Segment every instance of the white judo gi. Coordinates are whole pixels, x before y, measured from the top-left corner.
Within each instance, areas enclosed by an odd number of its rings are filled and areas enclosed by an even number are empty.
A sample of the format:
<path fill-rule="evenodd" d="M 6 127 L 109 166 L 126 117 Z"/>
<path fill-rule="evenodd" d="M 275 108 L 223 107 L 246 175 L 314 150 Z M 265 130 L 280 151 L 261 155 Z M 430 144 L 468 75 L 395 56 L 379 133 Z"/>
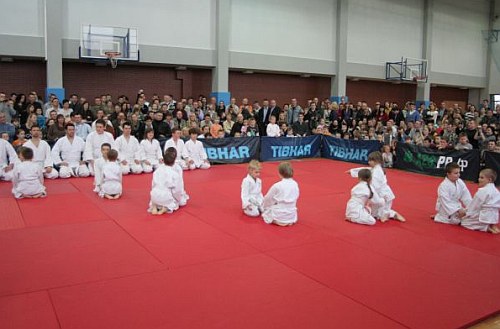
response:
<path fill-rule="evenodd" d="M 102 157 L 94 161 L 94 192 L 98 193 L 99 194 L 101 190 L 102 180 L 103 182 L 103 176 L 102 174 L 104 165 L 108 162 L 107 160 Z"/>
<path fill-rule="evenodd" d="M 193 170 L 198 168 L 205 169 L 210 169 L 210 163 L 206 161 L 208 158 L 207 154 L 203 146 L 203 143 L 197 140 L 193 142 L 191 139 L 185 143 L 183 153 L 183 158 L 187 161 L 191 160 L 194 162 L 188 165 L 188 169 Z"/>
<path fill-rule="evenodd" d="M 500 193 L 495 186 L 494 183 L 488 183 L 485 187 L 479 188 L 474 197 L 467 207 L 466 212 L 466 216 L 462 219 L 461 224 L 464 227 L 473 230 L 487 231 L 489 225 L 493 225 L 498 224 L 499 220 L 500 200 Z"/>
<path fill-rule="evenodd" d="M 98 134 L 95 130 L 87 136 L 85 143 L 85 148 L 83 157 L 84 161 L 96 160 L 102 157 L 101 148 L 102 143 L 109 143 L 111 146 L 111 148 L 115 148 L 114 145 L 114 138 L 112 134 L 108 132 L 103 132 L 102 134 Z M 89 168 L 91 175 L 94 175 L 94 166 L 91 164 L 89 164 Z"/>
<path fill-rule="evenodd" d="M 181 186 L 182 194 L 181 198 L 179 202 L 179 206 L 185 206 L 190 197 L 189 196 L 186 192 L 185 190 L 183 176 L 183 171 L 184 169 L 177 163 L 175 163 L 173 167 L 175 171 L 179 174 L 180 178 L 180 182 Z"/>
<path fill-rule="evenodd" d="M 368 167 L 364 167 L 356 168 L 350 170 L 351 176 L 357 178 L 359 170 L 364 169 L 370 169 L 372 174 L 371 186 L 373 190 L 373 192 L 378 194 L 378 196 L 385 202 L 374 204 L 372 208 L 372 213 L 373 217 L 380 218 L 395 218 L 396 214 L 394 210 L 392 210 L 392 204 L 395 196 L 391 188 L 389 187 L 385 173 L 381 165 L 377 164 L 372 168 Z"/>
<path fill-rule="evenodd" d="M 282 180 L 274 184 L 269 190 L 265 196 L 263 202 L 263 211 L 262 216 L 264 221 L 269 224 L 274 223 L 280 225 L 291 225 L 298 221 L 296 203 L 299 196 L 299 188 L 297 182 L 291 178 L 283 178 Z"/>
<path fill-rule="evenodd" d="M 31 141 L 33 140 L 29 140 L 22 145 L 32 149 L 34 154 L 33 158 L 33 162 L 38 164 L 43 171 L 45 178 L 51 179 L 55 179 L 59 177 L 57 170 L 53 168 L 54 164 L 51 154 L 51 150 L 49 145 L 46 141 L 42 140 L 39 141 L 38 147 Z M 53 169 L 49 172 L 47 172 L 47 167 L 51 167 Z"/>
<path fill-rule="evenodd" d="M 266 135 L 269 137 L 279 137 L 281 134 L 281 130 L 277 124 L 273 124 L 269 123 L 266 128 Z"/>
<path fill-rule="evenodd" d="M 243 180 L 241 186 L 241 192 L 242 208 L 245 214 L 252 217 L 258 217 L 262 211 L 262 206 L 264 198 L 262 192 L 262 184 L 260 178 L 254 179 L 249 173 Z"/>
<path fill-rule="evenodd" d="M 172 212 L 178 209 L 181 203 L 183 194 L 181 179 L 180 175 L 173 167 L 161 164 L 153 174 L 152 187 L 150 194 L 151 200 L 149 205 L 154 204 L 158 206 L 167 208 L 167 212 Z"/>
<path fill-rule="evenodd" d="M 173 138 L 171 138 L 165 142 L 163 153 L 164 152 L 170 147 L 174 147 L 175 148 L 177 152 L 176 163 L 180 165 L 183 170 L 187 170 L 188 166 L 185 159 L 183 159 L 184 154 L 185 144 L 183 140 L 179 139 L 175 142 Z"/>
<path fill-rule="evenodd" d="M 13 185 L 12 192 L 15 198 L 21 198 L 25 195 L 33 196 L 41 193 L 46 196 L 46 190 L 43 184 L 44 179 L 44 175 L 43 170 L 40 165 L 32 161 L 20 161 L 15 164 L 13 171 L 12 180 Z"/>
<path fill-rule="evenodd" d="M 13 170 L 5 171 L 6 167 L 12 164 L 16 164 L 18 162 L 18 158 L 16 153 L 12 145 L 8 142 L 0 138 L 0 180 L 11 181 L 13 176 Z"/>
<path fill-rule="evenodd" d="M 53 147 L 51 153 L 54 163 L 59 166 L 59 178 L 80 177 L 88 177 L 90 173 L 86 164 L 81 162 L 83 153 L 85 148 L 85 142 L 81 137 L 75 136 L 73 137 L 73 141 L 70 141 L 67 136 L 58 139 Z M 65 161 L 68 165 L 64 167 L 60 164 Z"/>
<path fill-rule="evenodd" d="M 434 221 L 442 223 L 458 225 L 461 221 L 461 219 L 457 217 L 456 212 L 468 206 L 472 199 L 471 195 L 463 180 L 459 179 L 454 183 L 447 178 L 445 178 L 438 187 L 438 197 L 436 203 L 436 209 L 437 213 L 434 217 Z M 465 207 L 462 207 L 461 201 L 462 202 Z"/>
<path fill-rule="evenodd" d="M 347 204 L 345 216 L 352 222 L 360 224 L 370 225 L 374 225 L 376 222 L 375 218 L 372 215 L 370 207 L 377 206 L 379 207 L 383 205 L 384 202 L 372 188 L 372 197 L 370 200 L 370 190 L 367 182 L 360 182 L 351 189 L 351 197 Z M 367 206 L 369 202 L 372 206 Z"/>
<path fill-rule="evenodd" d="M 150 140 L 145 139 L 140 142 L 141 152 L 141 156 L 143 172 L 150 173 L 158 167 L 160 163 L 160 159 L 163 159 L 163 155 L 161 150 L 160 143 L 155 139 Z M 148 161 L 149 163 L 148 165 L 143 161 Z"/>
<path fill-rule="evenodd" d="M 106 162 L 102 168 L 102 179 L 101 188 L 98 196 L 104 197 L 105 194 L 112 195 L 122 195 L 122 170 L 120 166 L 117 162 Z"/>
<path fill-rule="evenodd" d="M 143 169 L 140 163 L 141 160 L 141 148 L 138 141 L 136 137 L 132 136 L 128 136 L 128 140 L 124 135 L 120 135 L 115 141 L 115 148 L 119 153 L 119 160 L 123 175 L 126 175 L 130 173 L 138 174 L 142 173 Z M 127 162 L 126 164 L 120 163 L 125 160 Z M 139 163 L 136 163 L 137 160 Z"/>

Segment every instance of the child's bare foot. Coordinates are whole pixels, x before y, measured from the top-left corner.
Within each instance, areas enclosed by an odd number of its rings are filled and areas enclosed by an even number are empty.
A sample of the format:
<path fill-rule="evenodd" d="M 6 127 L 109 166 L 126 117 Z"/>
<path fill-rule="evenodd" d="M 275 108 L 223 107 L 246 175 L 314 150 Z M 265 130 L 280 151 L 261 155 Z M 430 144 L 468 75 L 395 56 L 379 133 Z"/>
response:
<path fill-rule="evenodd" d="M 388 217 L 381 217 L 380 220 L 382 223 L 387 222 L 388 221 Z"/>
<path fill-rule="evenodd" d="M 397 213 L 395 213 L 394 219 L 399 221 L 401 222 L 405 222 L 406 220 L 401 214 Z"/>
<path fill-rule="evenodd" d="M 152 206 L 151 209 L 151 213 L 152 215 L 156 215 L 158 214 L 158 210 L 156 206 Z"/>
<path fill-rule="evenodd" d="M 490 233 L 494 234 L 498 234 L 500 233 L 500 229 L 498 229 L 498 227 L 491 225 L 490 225 L 487 230 Z"/>
<path fill-rule="evenodd" d="M 115 200 L 120 198 L 121 196 L 121 194 L 118 194 L 114 196 L 113 199 L 115 199 Z"/>
<path fill-rule="evenodd" d="M 159 215 L 161 215 L 165 213 L 166 212 L 166 208 L 165 207 L 161 207 L 159 211 L 156 213 Z"/>
<path fill-rule="evenodd" d="M 104 196 L 106 199 L 113 200 L 114 198 L 114 196 L 108 194 L 104 194 Z"/>

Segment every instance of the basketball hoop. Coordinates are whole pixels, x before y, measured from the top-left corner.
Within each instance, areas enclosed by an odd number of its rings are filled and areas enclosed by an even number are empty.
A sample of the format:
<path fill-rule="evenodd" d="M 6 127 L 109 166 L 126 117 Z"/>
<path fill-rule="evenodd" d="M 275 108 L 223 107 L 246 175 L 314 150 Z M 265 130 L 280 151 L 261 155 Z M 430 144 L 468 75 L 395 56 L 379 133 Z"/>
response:
<path fill-rule="evenodd" d="M 413 79 L 414 82 L 421 83 L 426 83 L 427 81 L 427 76 L 414 76 Z"/>
<path fill-rule="evenodd" d="M 119 52 L 110 51 L 104 53 L 109 60 L 113 69 L 117 67 L 118 63 L 118 57 L 122 54 Z"/>

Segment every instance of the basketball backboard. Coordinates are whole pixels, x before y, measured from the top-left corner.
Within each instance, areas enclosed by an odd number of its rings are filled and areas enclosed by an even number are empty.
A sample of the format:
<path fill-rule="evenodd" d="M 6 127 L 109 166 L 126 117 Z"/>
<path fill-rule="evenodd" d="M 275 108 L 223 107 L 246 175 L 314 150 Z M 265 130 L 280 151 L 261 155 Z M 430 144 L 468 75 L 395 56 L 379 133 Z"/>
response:
<path fill-rule="evenodd" d="M 389 80 L 409 81 L 422 82 L 427 82 L 428 78 L 427 65 L 427 59 L 419 59 L 406 57 L 402 57 L 400 61 L 392 62 L 386 62 L 386 79 Z"/>
<path fill-rule="evenodd" d="M 92 25 L 82 25 L 80 39 L 80 47 L 79 54 L 81 59 L 100 60 L 108 60 L 109 56 L 106 54 L 113 53 L 119 53 L 116 59 L 119 61 L 139 61 L 139 53 L 137 29 L 125 27 L 115 27 Z"/>

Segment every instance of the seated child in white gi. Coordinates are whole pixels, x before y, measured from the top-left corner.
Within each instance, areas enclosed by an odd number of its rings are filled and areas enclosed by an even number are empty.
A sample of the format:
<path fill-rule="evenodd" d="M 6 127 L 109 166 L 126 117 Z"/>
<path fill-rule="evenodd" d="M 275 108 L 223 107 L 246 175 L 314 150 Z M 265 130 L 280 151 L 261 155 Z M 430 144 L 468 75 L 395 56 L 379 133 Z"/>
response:
<path fill-rule="evenodd" d="M 392 204 L 395 196 L 388 184 L 384 169 L 382 168 L 383 160 L 382 154 L 378 151 L 368 154 L 368 161 L 372 174 L 371 186 L 373 190 L 384 202 L 380 205 L 374 204 L 372 208 L 372 215 L 376 218 L 380 219 L 381 222 L 385 222 L 389 219 L 395 219 L 404 222 L 405 218 L 399 213 L 392 209 Z M 358 177 L 358 170 L 364 169 L 364 167 L 359 168 L 355 168 L 348 171 L 352 177 Z"/>
<path fill-rule="evenodd" d="M 274 224 L 284 226 L 292 225 L 298 221 L 296 202 L 299 196 L 299 188 L 297 182 L 293 178 L 293 168 L 289 162 L 281 162 L 278 167 L 279 176 L 281 177 L 281 181 L 274 184 L 269 190 L 263 200 L 263 211 L 262 216 L 264 221 L 268 224 Z"/>
<path fill-rule="evenodd" d="M 13 170 L 12 184 L 13 184 L 12 192 L 15 198 L 38 198 L 46 196 L 46 190 L 44 184 L 44 177 L 43 168 L 38 164 L 32 161 L 34 156 L 34 153 L 32 149 L 27 147 L 20 147 L 18 150 L 19 162 L 16 163 Z"/>
<path fill-rule="evenodd" d="M 496 226 L 499 221 L 500 199 L 500 193 L 495 186 L 495 182 L 498 174 L 492 169 L 485 169 L 480 172 L 478 182 L 479 188 L 474 197 L 467 207 L 465 217 L 461 220 L 461 225 L 467 229 L 485 231 L 496 234 L 500 233 L 500 229 Z"/>
<path fill-rule="evenodd" d="M 370 185 L 372 176 L 370 170 L 365 168 L 358 171 L 358 184 L 351 189 L 351 197 L 347 204 L 346 211 L 346 220 L 350 221 L 354 223 L 369 225 L 374 225 L 376 221 L 371 212 L 371 206 L 376 205 L 380 206 L 384 202 L 372 189 Z"/>
<path fill-rule="evenodd" d="M 164 160 L 153 174 L 152 187 L 150 194 L 150 202 L 148 212 L 154 215 L 160 215 L 166 213 L 171 213 L 179 208 L 183 195 L 183 189 L 180 175 L 174 168 L 177 155 L 175 148 L 168 148 L 165 153 L 163 158 Z"/>
<path fill-rule="evenodd" d="M 190 139 L 185 143 L 183 151 L 183 157 L 187 162 L 189 170 L 199 169 L 197 168 L 205 169 L 209 169 L 210 165 L 207 154 L 203 146 L 202 142 L 197 140 L 198 136 L 198 130 L 195 128 L 191 128 L 189 131 L 190 135 Z"/>
<path fill-rule="evenodd" d="M 176 160 L 173 166 L 174 170 L 179 174 L 180 178 L 180 182 L 182 191 L 182 195 L 180 200 L 179 201 L 179 206 L 182 206 L 181 207 L 186 205 L 188 200 L 189 200 L 189 196 L 186 192 L 184 187 L 183 172 L 185 169 L 179 161 L 179 158 L 177 150 L 175 147 L 169 147 L 164 151 L 167 152 L 174 152 L 175 150 L 176 156 Z"/>
<path fill-rule="evenodd" d="M 102 170 L 102 180 L 101 189 L 98 196 L 109 199 L 117 199 L 121 197 L 122 191 L 122 169 L 117 161 L 118 157 L 118 151 L 111 149 L 107 155 L 108 161 L 103 165 Z"/>
<path fill-rule="evenodd" d="M 102 156 L 94 161 L 93 165 L 94 175 L 94 192 L 98 193 L 99 194 L 101 190 L 102 180 L 102 171 L 104 164 L 108 161 L 108 157 L 107 156 L 109 152 L 111 149 L 111 144 L 107 143 L 103 143 L 101 146 L 101 154 Z"/>
<path fill-rule="evenodd" d="M 466 213 L 465 209 L 472 199 L 471 195 L 466 185 L 460 178 L 460 167 L 457 163 L 451 162 L 446 165 L 445 169 L 446 173 L 446 177 L 439 186 L 438 191 L 438 197 L 436 203 L 436 209 L 437 213 L 434 217 L 434 221 L 442 223 L 458 225 Z"/>
<path fill-rule="evenodd" d="M 145 138 L 140 142 L 142 157 L 141 156 L 142 162 L 143 172 L 150 173 L 158 167 L 161 162 L 163 162 L 163 153 L 161 149 L 160 144 L 154 137 L 154 130 L 151 128 L 146 128 L 144 135 Z"/>
<path fill-rule="evenodd" d="M 262 192 L 262 185 L 260 177 L 261 165 L 258 160 L 251 160 L 248 166 L 248 172 L 247 176 L 243 179 L 241 187 L 241 192 L 242 208 L 245 214 L 252 217 L 258 217 L 262 212 L 262 204 L 264 198 Z"/>

